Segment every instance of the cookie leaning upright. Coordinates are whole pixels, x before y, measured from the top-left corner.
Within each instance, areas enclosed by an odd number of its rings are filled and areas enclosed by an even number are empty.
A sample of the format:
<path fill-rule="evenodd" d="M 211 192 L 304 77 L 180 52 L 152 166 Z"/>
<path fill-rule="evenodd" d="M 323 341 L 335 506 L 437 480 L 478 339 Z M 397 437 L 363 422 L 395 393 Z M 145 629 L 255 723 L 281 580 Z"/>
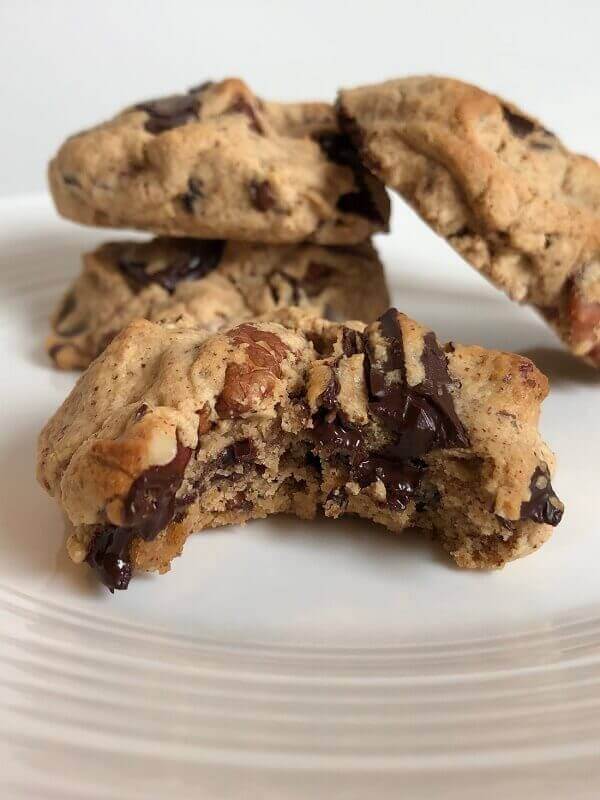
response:
<path fill-rule="evenodd" d="M 310 241 L 326 244 L 344 244 L 362 242 L 374 232 L 387 229 L 390 202 L 382 185 L 361 165 L 346 136 L 340 135 L 333 107 L 324 103 L 281 104 L 261 101 L 240 79 L 230 79 L 217 83 L 206 83 L 183 94 L 143 102 L 128 108 L 109 121 L 67 139 L 49 166 L 49 183 L 58 212 L 73 221 L 98 226 L 135 228 L 158 234 L 280 243 Z"/>
<path fill-rule="evenodd" d="M 554 134 L 510 103 L 470 85 L 447 78 L 427 76 L 394 80 L 341 92 L 338 101 L 339 119 L 373 173 L 400 193 L 434 230 L 441 235 L 469 262 L 514 300 L 532 304 L 556 330 L 573 353 L 600 367 L 600 166 L 592 159 L 569 152 Z"/>

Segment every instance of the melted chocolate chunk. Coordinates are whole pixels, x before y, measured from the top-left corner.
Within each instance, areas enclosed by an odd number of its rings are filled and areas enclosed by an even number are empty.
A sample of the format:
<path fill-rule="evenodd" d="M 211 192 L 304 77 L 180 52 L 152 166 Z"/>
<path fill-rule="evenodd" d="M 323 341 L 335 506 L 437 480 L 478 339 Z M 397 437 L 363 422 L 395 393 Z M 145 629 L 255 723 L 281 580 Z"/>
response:
<path fill-rule="evenodd" d="M 120 269 L 125 274 L 133 288 L 137 290 L 153 283 L 157 283 L 170 293 L 174 291 L 178 283 L 185 280 L 196 280 L 202 278 L 217 267 L 221 259 L 225 245 L 224 240 L 207 240 L 187 238 L 176 239 L 173 245 L 176 249 L 171 257 L 169 263 L 161 270 L 154 272 L 148 270 L 149 264 L 143 257 L 143 248 L 134 248 L 132 257 L 126 254 L 120 257 L 118 263 Z"/>
<path fill-rule="evenodd" d="M 370 358 L 367 370 L 367 381 L 370 397 L 369 407 L 372 413 L 382 419 L 396 435 L 395 442 L 385 448 L 384 454 L 399 459 L 415 458 L 423 455 L 434 449 L 463 448 L 470 446 L 466 431 L 456 414 L 449 388 L 452 382 L 448 372 L 446 358 L 433 333 L 426 333 L 421 358 L 425 374 L 425 381 L 415 386 L 409 386 L 406 377 L 406 370 L 402 332 L 395 309 L 391 309 L 380 318 L 382 334 L 388 341 L 388 355 L 382 368 L 374 367 Z M 397 373 L 400 381 L 388 382 L 385 377 L 391 372 Z"/>
<path fill-rule="evenodd" d="M 125 500 L 123 512 L 124 526 L 107 526 L 98 531 L 92 540 L 86 560 L 98 573 L 101 580 L 112 592 L 116 589 L 126 589 L 131 577 L 130 546 L 133 539 L 138 536 L 147 541 L 151 540 L 172 521 L 176 508 L 175 496 L 182 482 L 185 470 L 192 451 L 178 443 L 176 456 L 166 465 L 151 467 L 140 475 L 133 483 Z"/>
<path fill-rule="evenodd" d="M 274 207 L 276 203 L 276 198 L 271 184 L 268 180 L 258 181 L 254 180 L 249 183 L 248 190 L 251 203 L 258 211 L 264 212 L 268 211 Z"/>
<path fill-rule="evenodd" d="M 353 355 L 361 353 L 364 351 L 364 347 L 362 335 L 358 332 L 352 329 L 343 326 L 342 331 L 342 349 L 345 356 L 349 357 Z"/>
<path fill-rule="evenodd" d="M 97 573 L 102 582 L 113 594 L 115 590 L 127 590 L 132 574 L 132 566 L 129 560 L 129 552 L 131 541 L 136 533 L 130 529 L 112 526 L 107 526 L 96 533 L 92 540 L 86 560 Z"/>
<path fill-rule="evenodd" d="M 512 111 L 507 107 L 503 105 L 502 108 L 503 116 L 512 132 L 519 138 L 525 138 L 536 129 L 536 124 L 531 120 L 519 114 Z"/>
<path fill-rule="evenodd" d="M 530 519 L 539 523 L 544 523 L 554 526 L 558 525 L 562 518 L 564 510 L 563 505 L 554 492 L 550 480 L 549 472 L 546 465 L 536 467 L 531 480 L 530 487 L 531 496 L 529 500 L 521 504 L 521 519 Z"/>
<path fill-rule="evenodd" d="M 223 469 L 228 468 L 238 463 L 242 464 L 251 462 L 256 458 L 257 452 L 252 439 L 246 438 L 233 443 L 220 452 L 213 463 L 216 469 Z"/>
<path fill-rule="evenodd" d="M 325 132 L 316 135 L 315 138 L 324 153 L 330 161 L 339 165 L 348 166 L 353 169 L 359 170 L 363 169 L 359 156 L 349 136 L 343 133 L 335 132 Z"/>
<path fill-rule="evenodd" d="M 328 410 L 334 410 L 337 406 L 337 398 L 340 388 L 339 382 L 333 370 L 328 383 L 318 400 L 320 406 Z"/>
<path fill-rule="evenodd" d="M 188 181 L 188 191 L 181 195 L 180 199 L 185 209 L 188 213 L 193 214 L 195 210 L 195 201 L 204 197 L 204 188 L 203 183 L 201 180 L 191 177 Z"/>
<path fill-rule="evenodd" d="M 340 453 L 348 457 L 351 466 L 364 459 L 366 450 L 362 430 L 351 423 L 345 422 L 335 417 L 331 419 L 322 417 L 317 419 L 312 432 L 313 438 L 318 446 L 329 450 L 333 453 Z"/>
<path fill-rule="evenodd" d="M 148 541 L 154 538 L 170 521 L 173 515 L 175 496 L 182 482 L 185 469 L 192 453 L 192 449 L 178 444 L 176 455 L 170 462 L 164 465 L 151 467 L 140 475 L 132 484 L 124 504 L 124 527 L 135 528 L 135 534 Z"/>
<path fill-rule="evenodd" d="M 366 487 L 379 478 L 386 488 L 386 503 L 391 510 L 398 511 L 404 510 L 407 506 L 409 501 L 416 498 L 423 475 L 427 469 L 426 464 L 417 459 L 404 461 L 400 461 L 380 456 L 371 455 L 356 465 L 353 471 L 353 476 L 361 487 Z"/>
<path fill-rule="evenodd" d="M 381 223 L 385 221 L 371 195 L 365 178 L 366 171 L 362 164 L 357 151 L 354 147 L 350 138 L 346 133 L 332 132 L 326 132 L 314 136 L 317 142 L 328 159 L 334 163 L 350 168 L 354 175 L 357 191 L 347 193 L 339 197 L 337 204 L 337 208 L 344 213 L 356 214 L 372 221 Z"/>
<path fill-rule="evenodd" d="M 230 112 L 245 114 L 249 120 L 250 128 L 257 133 L 264 135 L 264 129 L 255 109 L 250 102 L 240 95 L 236 99 L 229 109 Z"/>
<path fill-rule="evenodd" d="M 392 442 L 377 450 L 370 450 L 361 428 L 332 414 L 338 389 L 329 384 L 320 399 L 327 412 L 321 411 L 314 422 L 313 437 L 318 447 L 325 448 L 335 457 L 342 456 L 348 460 L 350 477 L 364 487 L 379 479 L 385 485 L 388 505 L 392 510 L 403 510 L 412 498 L 417 504 L 417 510 L 423 511 L 439 500 L 436 489 L 421 490 L 421 483 L 428 466 L 420 457 L 435 449 L 469 447 L 467 434 L 455 411 L 449 389 L 452 381 L 448 372 L 446 358 L 433 333 L 426 333 L 421 358 L 425 375 L 424 380 L 416 386 L 408 386 L 402 332 L 395 308 L 390 310 L 380 318 L 382 336 L 387 340 L 387 356 L 381 367 L 374 364 L 374 354 L 367 337 L 345 327 L 342 334 L 342 348 L 347 356 L 364 350 L 366 383 L 369 394 L 369 411 L 383 422 L 393 436 Z M 395 381 L 387 381 L 391 373 Z"/>
<path fill-rule="evenodd" d="M 422 477 L 426 470 L 425 462 L 415 459 L 402 461 L 374 452 L 369 452 L 361 429 L 351 423 L 345 422 L 337 417 L 331 419 L 324 417 L 318 421 L 313 430 L 313 437 L 317 445 L 328 450 L 335 456 L 346 456 L 349 466 L 349 479 L 357 482 L 363 488 L 380 479 L 386 488 L 386 504 L 393 510 L 402 510 L 406 508 L 410 500 L 417 498 Z"/>
<path fill-rule="evenodd" d="M 135 108 L 146 112 L 149 116 L 144 125 L 146 131 L 155 134 L 159 134 L 177 127 L 184 125 L 197 118 L 200 106 L 199 94 L 198 90 L 192 90 L 185 94 L 177 94 L 136 104 Z"/>
<path fill-rule="evenodd" d="M 331 285 L 331 278 L 334 273 L 334 269 L 330 265 L 319 262 L 310 262 L 308 266 L 305 274 L 302 280 L 303 286 L 307 296 L 312 297 L 316 296 L 329 286 Z"/>
<path fill-rule="evenodd" d="M 336 205 L 341 212 L 353 214 L 361 216 L 372 221 L 381 223 L 385 221 L 373 200 L 366 186 L 365 182 L 357 177 L 357 181 L 361 186 L 360 191 L 348 193 L 340 196 Z"/>

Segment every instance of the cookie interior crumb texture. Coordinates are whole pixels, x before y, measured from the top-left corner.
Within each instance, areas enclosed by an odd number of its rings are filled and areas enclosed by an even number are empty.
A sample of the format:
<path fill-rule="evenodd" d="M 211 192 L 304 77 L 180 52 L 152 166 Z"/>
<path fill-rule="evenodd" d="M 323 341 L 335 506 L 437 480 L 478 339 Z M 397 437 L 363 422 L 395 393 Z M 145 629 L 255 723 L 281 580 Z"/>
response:
<path fill-rule="evenodd" d="M 81 369 L 86 367 L 127 324 L 138 318 L 167 322 L 214 331 L 231 322 L 270 312 L 280 307 L 293 305 L 311 309 L 317 314 L 334 320 L 353 319 L 372 321 L 389 306 L 389 298 L 382 266 L 372 245 L 368 242 L 344 247 L 326 247 L 306 243 L 279 246 L 200 239 L 163 237 L 146 242 L 123 241 L 106 244 L 83 257 L 83 270 L 62 298 L 52 320 L 52 330 L 46 341 L 46 348 L 54 364 L 61 369 Z"/>
<path fill-rule="evenodd" d="M 539 548 L 562 517 L 562 506 L 551 486 L 554 458 L 537 431 L 540 405 L 547 392 L 547 380 L 529 360 L 520 356 L 456 344 L 440 345 L 432 332 L 392 309 L 372 324 L 329 322 L 299 309 L 286 309 L 215 332 L 137 320 L 120 333 L 85 373 L 39 437 L 38 478 L 47 491 L 58 500 L 70 524 L 68 548 L 72 560 L 92 566 L 109 589 L 126 589 L 134 570 L 166 571 L 191 532 L 287 512 L 309 520 L 319 512 L 331 517 L 354 514 L 376 522 L 397 533 L 411 525 L 432 534 L 462 568 L 495 568 Z"/>
<path fill-rule="evenodd" d="M 260 100 L 240 79 L 228 79 L 217 83 L 207 82 L 178 95 L 136 103 L 110 120 L 67 139 L 49 165 L 49 186 L 58 211 L 68 219 L 89 225 L 119 228 L 135 228 L 157 234 L 278 243 L 309 241 L 330 245 L 354 244 L 366 240 L 373 232 L 388 230 L 389 200 L 383 185 L 361 163 L 348 137 L 339 130 L 333 106 L 325 103 L 277 103 Z"/>
<path fill-rule="evenodd" d="M 447 78 L 424 76 L 400 79 L 340 92 L 338 103 L 339 121 L 372 171 L 407 200 L 422 218 L 474 267 L 517 302 L 530 303 L 555 330 L 572 352 L 597 368 L 600 364 L 600 166 L 591 158 L 571 153 L 545 125 L 510 103 L 471 85 Z"/>

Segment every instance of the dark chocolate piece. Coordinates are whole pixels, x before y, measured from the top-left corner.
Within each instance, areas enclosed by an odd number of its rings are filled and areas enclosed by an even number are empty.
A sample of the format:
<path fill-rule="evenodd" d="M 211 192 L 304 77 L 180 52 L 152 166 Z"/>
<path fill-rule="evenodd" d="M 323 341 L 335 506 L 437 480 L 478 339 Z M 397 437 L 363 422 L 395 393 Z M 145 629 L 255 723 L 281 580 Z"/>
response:
<path fill-rule="evenodd" d="M 216 469 L 223 469 L 231 467 L 238 463 L 242 464 L 251 462 L 256 458 L 257 452 L 252 439 L 246 438 L 233 443 L 220 452 L 213 463 Z"/>
<path fill-rule="evenodd" d="M 140 475 L 132 484 L 124 504 L 124 527 L 135 528 L 135 534 L 146 540 L 151 540 L 168 524 L 173 515 L 174 499 L 183 479 L 184 472 L 192 452 L 191 448 L 178 444 L 176 455 L 171 462 L 164 465 L 151 467 Z"/>
<path fill-rule="evenodd" d="M 372 221 L 381 223 L 386 222 L 372 197 L 365 178 L 366 171 L 348 134 L 335 132 L 326 132 L 317 135 L 315 138 L 324 153 L 330 161 L 339 165 L 348 167 L 352 170 L 357 188 L 357 191 L 347 193 L 339 197 L 337 204 L 337 208 L 344 213 L 356 214 Z"/>
<path fill-rule="evenodd" d="M 308 266 L 305 274 L 302 280 L 303 287 L 308 297 L 313 297 L 319 294 L 331 284 L 331 278 L 334 273 L 334 269 L 330 265 L 319 262 L 310 262 Z"/>
<path fill-rule="evenodd" d="M 503 105 L 502 108 L 503 116 L 512 132 L 519 138 L 525 138 L 536 129 L 536 124 L 531 120 L 521 115 L 510 110 L 507 106 Z"/>
<path fill-rule="evenodd" d="M 362 335 L 358 332 L 352 329 L 343 326 L 342 333 L 342 349 L 345 356 L 349 357 L 356 354 L 362 353 L 364 350 L 364 345 Z"/>
<path fill-rule="evenodd" d="M 188 213 L 193 214 L 195 210 L 195 204 L 197 200 L 204 197 L 204 189 L 203 182 L 199 179 L 191 177 L 188 180 L 188 191 L 181 195 L 180 199 L 184 208 Z"/>
<path fill-rule="evenodd" d="M 339 197 L 336 207 L 344 213 L 355 214 L 366 218 L 372 221 L 381 223 L 385 221 L 373 200 L 363 180 L 357 178 L 357 182 L 361 187 L 359 191 L 347 193 Z"/>
<path fill-rule="evenodd" d="M 332 369 L 330 378 L 327 385 L 317 401 L 320 406 L 328 410 L 334 410 L 337 406 L 337 398 L 340 388 L 339 382 L 334 371 Z"/>
<path fill-rule="evenodd" d="M 434 449 L 468 447 L 469 443 L 465 428 L 457 417 L 449 390 L 452 381 L 448 372 L 446 358 L 433 333 L 425 334 L 422 356 L 425 378 L 418 386 L 408 386 L 402 332 L 396 309 L 391 309 L 380 318 L 382 334 L 388 342 L 386 359 L 382 366 L 376 366 L 371 346 L 367 337 L 345 328 L 342 335 L 342 347 L 346 355 L 352 355 L 364 347 L 366 381 L 369 394 L 369 411 L 383 422 L 393 435 L 393 441 L 377 451 L 370 451 L 361 428 L 336 416 L 320 412 L 316 419 L 313 437 L 318 446 L 327 449 L 333 456 L 342 455 L 348 459 L 351 480 L 355 480 L 364 488 L 379 478 L 386 488 L 388 506 L 394 510 L 403 510 L 411 499 L 416 500 L 419 510 L 423 510 L 432 499 L 432 488 L 420 497 L 420 484 L 428 466 L 419 458 Z M 332 380 L 319 399 L 325 410 L 332 412 L 339 389 Z M 395 378 L 394 383 L 387 380 L 391 373 Z"/>
<path fill-rule="evenodd" d="M 113 594 L 115 590 L 127 590 L 132 574 L 132 567 L 129 557 L 129 552 L 131 541 L 135 534 L 131 529 L 113 526 L 107 526 L 97 532 L 92 540 L 86 560 L 97 573 L 102 582 Z"/>
<path fill-rule="evenodd" d="M 331 419 L 322 416 L 317 422 L 313 431 L 313 438 L 318 446 L 329 451 L 333 457 L 344 456 L 348 460 L 349 470 L 349 480 L 355 480 L 363 488 L 371 484 L 379 477 L 386 489 L 386 503 L 392 510 L 404 510 L 410 500 L 417 497 L 422 477 L 426 470 L 425 462 L 415 459 L 402 461 L 374 452 L 369 452 L 363 433 L 359 427 L 335 417 Z"/>
<path fill-rule="evenodd" d="M 147 132 L 154 134 L 159 134 L 177 127 L 184 125 L 192 120 L 197 119 L 200 103 L 198 92 L 190 92 L 186 94 L 177 94 L 140 103 L 135 106 L 136 109 L 147 112 L 149 116 L 144 125 Z"/>
<path fill-rule="evenodd" d="M 249 183 L 248 189 L 252 205 L 259 211 L 264 212 L 268 211 L 274 207 L 276 203 L 276 198 L 271 183 L 267 180 L 260 181 L 254 180 Z"/>
<path fill-rule="evenodd" d="M 562 518 L 565 507 L 553 491 L 547 466 L 545 463 L 542 467 L 538 466 L 533 473 L 530 485 L 531 498 L 521 504 L 521 519 L 530 519 L 539 523 L 544 523 L 554 526 L 558 525 Z"/>
<path fill-rule="evenodd" d="M 154 283 L 158 284 L 171 294 L 180 281 L 200 279 L 216 268 L 220 262 L 226 243 L 222 240 L 209 240 L 186 238 L 182 238 L 172 241 L 176 251 L 167 265 L 159 271 L 153 272 L 148 271 L 149 264 L 144 258 L 144 246 L 132 248 L 132 255 L 125 254 L 119 258 L 118 263 L 120 268 L 136 290 Z"/>
<path fill-rule="evenodd" d="M 123 510 L 124 526 L 106 526 L 98 531 L 92 540 L 86 560 L 98 573 L 102 581 L 112 592 L 116 589 L 126 589 L 132 574 L 132 566 L 130 560 L 130 544 L 137 535 L 149 542 L 168 525 L 176 511 L 175 495 L 181 485 L 186 467 L 192 452 L 191 448 L 185 447 L 178 443 L 176 456 L 166 465 L 152 467 L 141 474 L 133 483 L 125 500 Z"/>
<path fill-rule="evenodd" d="M 402 332 L 395 309 L 390 309 L 380 319 L 383 336 L 389 341 L 387 358 L 382 368 L 374 367 L 370 357 L 367 372 L 367 380 L 370 397 L 369 410 L 383 420 L 395 434 L 395 442 L 385 448 L 384 454 L 399 459 L 419 457 L 435 449 L 464 448 L 470 446 L 465 428 L 457 417 L 449 390 L 452 381 L 448 373 L 446 358 L 439 346 L 434 334 L 430 332 L 425 335 L 422 359 L 425 375 L 424 381 L 414 387 L 407 384 Z M 391 372 L 397 373 L 400 381 L 386 382 L 386 376 Z M 370 355 L 370 346 L 366 351 Z"/>
<path fill-rule="evenodd" d="M 417 459 L 402 461 L 375 455 L 371 455 L 363 461 L 358 463 L 353 470 L 353 476 L 362 488 L 368 486 L 378 478 L 382 481 L 386 489 L 386 503 L 392 511 L 401 511 L 405 509 L 411 499 L 416 499 L 420 486 L 422 478 L 427 468 L 425 463 Z"/>

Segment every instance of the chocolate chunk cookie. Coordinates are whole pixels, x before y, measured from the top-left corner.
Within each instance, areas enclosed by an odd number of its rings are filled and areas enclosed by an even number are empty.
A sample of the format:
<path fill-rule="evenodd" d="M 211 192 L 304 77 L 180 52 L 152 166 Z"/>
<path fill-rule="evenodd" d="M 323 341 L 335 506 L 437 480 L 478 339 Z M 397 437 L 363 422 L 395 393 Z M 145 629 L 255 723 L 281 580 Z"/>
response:
<path fill-rule="evenodd" d="M 302 244 L 277 246 L 183 238 L 158 238 L 148 242 L 118 242 L 106 244 L 83 257 L 84 268 L 59 305 L 52 322 L 52 331 L 46 342 L 48 352 L 57 367 L 65 369 L 85 368 L 104 348 L 119 331 L 136 318 L 175 323 L 214 331 L 233 321 L 267 313 L 279 307 L 291 305 L 311 308 L 319 315 L 338 320 L 348 319 L 373 320 L 390 305 L 382 266 L 375 250 L 369 243 L 343 247 L 324 247 L 312 244 Z"/>
<path fill-rule="evenodd" d="M 574 354 L 600 367 L 600 166 L 590 158 L 573 154 L 542 124 L 506 101 L 459 81 L 435 77 L 413 77 L 340 92 L 338 107 L 341 123 L 374 173 L 400 193 L 435 231 L 444 237 L 472 265 L 516 301 L 533 305 L 552 326 Z"/>
<path fill-rule="evenodd" d="M 362 166 L 348 138 L 339 131 L 333 107 L 323 103 L 280 104 L 262 101 L 240 80 L 230 79 L 217 83 L 206 83 L 179 95 L 138 103 L 105 123 L 67 139 L 49 166 L 49 184 L 59 213 L 79 223 L 101 226 L 135 228 L 161 234 L 278 243 L 310 241 L 326 244 L 348 244 L 362 242 L 374 232 L 388 229 L 389 201 L 383 185 Z"/>
<path fill-rule="evenodd" d="M 547 380 L 527 358 L 471 346 L 441 345 L 433 333 L 392 308 L 373 324 L 329 322 L 294 308 L 274 312 L 270 319 L 249 320 L 212 334 L 202 330 L 137 321 L 120 333 L 83 376 L 39 437 L 38 480 L 61 505 L 71 527 L 67 548 L 74 562 L 89 564 L 111 590 L 126 588 L 135 569 L 165 572 L 191 532 L 286 512 L 310 519 L 321 509 L 332 518 L 348 513 L 371 519 L 397 532 L 414 525 L 433 534 L 462 568 L 496 568 L 541 546 L 562 517 L 562 505 L 552 489 L 553 456 L 536 431 L 540 405 L 547 392 Z"/>

